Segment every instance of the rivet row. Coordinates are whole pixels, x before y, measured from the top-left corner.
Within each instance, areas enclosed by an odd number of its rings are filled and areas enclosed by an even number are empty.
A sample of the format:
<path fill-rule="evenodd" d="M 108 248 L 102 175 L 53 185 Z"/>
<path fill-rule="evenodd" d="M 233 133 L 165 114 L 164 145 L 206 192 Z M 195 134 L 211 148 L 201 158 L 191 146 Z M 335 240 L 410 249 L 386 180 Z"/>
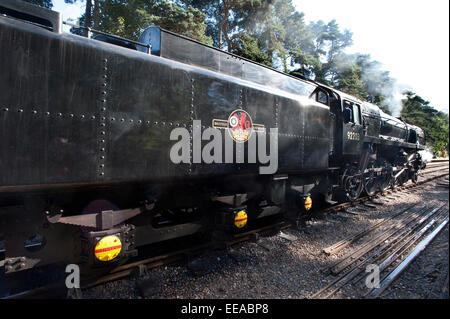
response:
<path fill-rule="evenodd" d="M 103 71 L 105 72 L 102 77 L 104 80 L 102 84 L 102 87 L 101 94 L 103 97 L 101 100 L 103 106 L 100 109 L 101 113 L 102 113 L 106 112 L 107 108 L 106 109 L 107 97 L 106 99 L 107 93 L 107 87 L 108 81 L 107 83 L 108 75 L 107 76 L 106 72 L 108 69 L 107 65 L 108 59 L 104 57 L 103 62 Z M 103 145 L 107 142 L 104 138 L 106 134 L 105 128 L 106 126 L 106 116 L 102 115 L 100 119 L 100 128 L 101 126 L 99 143 Z M 101 163 L 99 164 L 100 172 L 99 176 L 103 176 L 105 175 L 104 170 L 105 165 L 103 161 L 105 160 L 105 155 L 101 155 L 100 157 Z M 99 148 L 101 153 L 105 153 L 107 149 L 103 146 Z"/>

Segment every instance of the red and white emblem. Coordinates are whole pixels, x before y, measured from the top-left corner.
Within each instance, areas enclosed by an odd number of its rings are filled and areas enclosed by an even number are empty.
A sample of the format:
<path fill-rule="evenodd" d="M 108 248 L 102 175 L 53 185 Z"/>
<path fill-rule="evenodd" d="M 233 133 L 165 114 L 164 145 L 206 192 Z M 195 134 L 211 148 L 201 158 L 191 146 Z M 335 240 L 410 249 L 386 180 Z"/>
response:
<path fill-rule="evenodd" d="M 241 109 L 237 109 L 232 112 L 228 118 L 228 120 L 214 119 L 212 125 L 214 128 L 223 129 L 227 129 L 230 135 L 234 141 L 243 143 L 249 140 L 251 136 L 253 131 L 264 131 L 264 126 L 260 124 L 253 124 L 251 117 L 245 110 Z"/>
<path fill-rule="evenodd" d="M 243 142 L 247 141 L 250 137 L 252 133 L 253 128 L 253 124 L 250 115 L 244 110 L 239 109 L 232 112 L 229 117 L 228 122 L 228 130 L 232 138 L 237 142 Z"/>

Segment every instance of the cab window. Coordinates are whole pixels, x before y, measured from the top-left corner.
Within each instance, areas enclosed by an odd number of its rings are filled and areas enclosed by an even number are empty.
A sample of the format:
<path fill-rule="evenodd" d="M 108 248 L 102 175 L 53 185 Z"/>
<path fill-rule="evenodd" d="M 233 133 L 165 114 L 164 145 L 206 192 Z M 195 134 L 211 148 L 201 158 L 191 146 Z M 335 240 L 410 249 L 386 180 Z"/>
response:
<path fill-rule="evenodd" d="M 328 95 L 323 91 L 319 90 L 318 92 L 317 90 L 317 94 L 316 98 L 317 102 L 327 105 L 328 105 Z"/>
<path fill-rule="evenodd" d="M 347 101 L 344 101 L 344 122 L 347 123 L 353 123 L 353 108 L 351 103 Z"/>
<path fill-rule="evenodd" d="M 359 125 L 361 124 L 360 117 L 360 105 L 356 104 L 353 104 L 353 115 L 354 123 Z"/>
<path fill-rule="evenodd" d="M 315 100 L 320 103 L 324 104 L 328 106 L 328 102 L 329 102 L 328 98 L 328 94 L 326 92 L 319 89 L 316 89 L 310 96 L 310 98 Z"/>
<path fill-rule="evenodd" d="M 360 109 L 360 105 L 344 100 L 344 122 L 347 123 L 352 123 L 360 125 L 361 124 Z"/>

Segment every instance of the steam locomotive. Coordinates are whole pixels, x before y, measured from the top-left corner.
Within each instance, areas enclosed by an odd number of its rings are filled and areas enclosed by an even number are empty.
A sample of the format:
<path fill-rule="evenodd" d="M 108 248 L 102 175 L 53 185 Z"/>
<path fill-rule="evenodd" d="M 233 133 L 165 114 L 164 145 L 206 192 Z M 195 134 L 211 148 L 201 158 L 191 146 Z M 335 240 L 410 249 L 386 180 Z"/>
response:
<path fill-rule="evenodd" d="M 3 0 L 0 5 L 0 225 L 3 259 L 0 265 L 7 274 L 61 261 L 98 267 L 117 264 L 137 254 L 142 246 L 203 232 L 240 232 L 257 220 L 281 215 L 296 221 L 300 214 L 309 214 L 313 203 L 353 201 L 363 193 L 372 195 L 387 188 L 417 180 L 422 163 L 419 151 L 424 149 L 425 139 L 423 130 L 385 113 L 376 106 L 314 81 L 300 79 L 154 26 L 147 28 L 137 42 L 87 29 L 94 37 L 84 37 L 62 32 L 62 19 L 59 13 L 19 1 Z"/>

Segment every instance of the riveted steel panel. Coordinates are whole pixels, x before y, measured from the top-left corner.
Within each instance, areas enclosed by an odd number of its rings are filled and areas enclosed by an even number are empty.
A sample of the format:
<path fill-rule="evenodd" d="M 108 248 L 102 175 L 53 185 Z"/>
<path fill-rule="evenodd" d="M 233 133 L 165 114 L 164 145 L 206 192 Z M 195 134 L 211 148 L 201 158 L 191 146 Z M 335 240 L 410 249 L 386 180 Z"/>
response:
<path fill-rule="evenodd" d="M 0 86 L 7 89 L 0 94 L 0 106 L 9 109 L 0 113 L 2 148 L 0 167 L 6 173 L 1 176 L 1 186 L 64 183 L 91 183 L 121 181 L 149 181 L 159 179 L 187 178 L 196 176 L 211 177 L 229 174 L 258 174 L 259 164 L 250 163 L 214 164 L 197 163 L 175 164 L 169 159 L 170 150 L 175 141 L 170 141 L 170 132 L 176 128 L 185 128 L 191 137 L 193 120 L 202 121 L 202 130 L 211 126 L 213 119 L 227 120 L 230 113 L 239 108 L 248 112 L 254 124 L 265 128 L 267 134 L 271 128 L 279 129 L 278 172 L 303 170 L 309 168 L 326 168 L 329 145 L 328 107 L 320 107 L 307 97 L 316 86 L 295 79 L 270 69 L 246 61 L 242 64 L 232 55 L 206 48 L 213 58 L 210 65 L 200 65 L 205 58 L 195 61 L 195 50 L 189 52 L 190 59 L 182 62 L 181 53 L 176 50 L 179 39 L 173 36 L 173 45 L 161 46 L 161 57 L 155 56 L 109 44 L 68 34 L 59 35 L 9 19 L 0 20 L 0 38 L 2 42 L 0 67 L 7 71 L 0 73 Z M 172 55 L 180 54 L 176 61 L 164 57 L 164 48 L 169 48 Z M 244 154 L 248 152 L 248 141 L 243 146 Z M 309 142 L 313 150 L 305 148 Z"/>
<path fill-rule="evenodd" d="M 99 111 L 102 52 L 84 42 L 70 41 L 64 36 L 19 22 L 4 18 L 0 22 L 0 40 L 2 44 L 0 48 L 0 106 L 2 110 L 0 117 L 0 136 L 2 152 L 0 156 L 1 185 L 40 184 L 97 180 L 97 163 L 98 159 L 97 138 Z"/>

